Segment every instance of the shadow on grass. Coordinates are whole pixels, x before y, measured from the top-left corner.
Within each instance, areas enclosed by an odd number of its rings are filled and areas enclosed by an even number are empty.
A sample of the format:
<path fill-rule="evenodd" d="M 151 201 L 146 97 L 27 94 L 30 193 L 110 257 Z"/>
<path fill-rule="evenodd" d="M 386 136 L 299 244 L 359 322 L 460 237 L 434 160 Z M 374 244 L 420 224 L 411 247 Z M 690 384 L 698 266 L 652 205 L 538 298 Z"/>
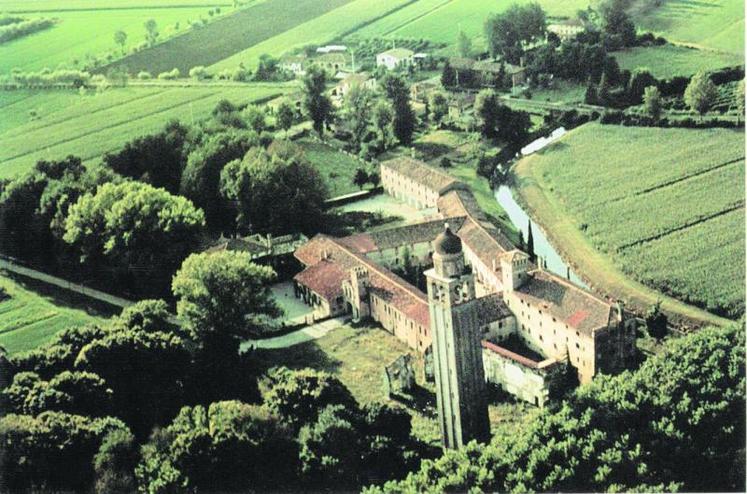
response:
<path fill-rule="evenodd" d="M 104 318 L 108 318 L 117 315 L 121 312 L 122 308 L 105 302 L 94 299 L 78 293 L 44 283 L 44 282 L 6 271 L 2 271 L 2 276 L 11 280 L 22 288 L 38 295 L 52 304 L 56 306 L 80 310 L 91 316 Z"/>
<path fill-rule="evenodd" d="M 425 417 L 433 419 L 437 417 L 436 402 L 436 398 L 434 394 L 425 388 L 416 384 L 409 393 L 401 392 L 391 395 L 390 398 L 402 404 L 408 408 L 416 410 Z"/>
<path fill-rule="evenodd" d="M 263 374 L 273 367 L 283 366 L 293 369 L 300 369 L 308 367 L 321 371 L 332 373 L 337 373 L 341 366 L 342 362 L 329 356 L 315 341 L 308 342 L 281 349 L 256 349 L 252 351 L 248 351 L 246 355 L 253 360 L 257 375 Z"/>

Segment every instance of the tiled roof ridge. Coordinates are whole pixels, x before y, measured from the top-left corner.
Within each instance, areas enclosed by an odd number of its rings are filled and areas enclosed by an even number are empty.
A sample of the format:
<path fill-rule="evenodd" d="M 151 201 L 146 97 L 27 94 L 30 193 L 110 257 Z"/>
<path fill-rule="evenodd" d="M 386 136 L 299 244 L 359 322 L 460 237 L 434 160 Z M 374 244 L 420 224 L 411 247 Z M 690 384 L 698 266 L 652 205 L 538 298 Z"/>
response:
<path fill-rule="evenodd" d="M 427 303 L 427 298 L 425 294 L 391 271 L 381 267 L 376 263 L 372 261 L 365 256 L 355 252 L 342 243 L 338 242 L 336 238 L 324 236 L 330 240 L 348 255 L 360 262 L 380 276 L 397 284 L 397 286 L 403 289 L 420 301 Z"/>
<path fill-rule="evenodd" d="M 474 218 L 472 212 L 462 203 L 463 208 L 466 213 L 466 217 L 472 222 L 484 233 L 485 233 L 498 248 L 501 252 L 495 257 L 499 258 L 501 254 L 508 251 L 504 250 L 502 246 L 499 243 L 487 229 L 482 225 L 480 221 Z M 467 192 L 476 200 L 472 191 L 468 190 Z M 460 195 L 457 192 L 456 197 L 461 201 Z M 501 234 L 500 228 L 496 227 L 498 229 L 498 233 Z M 521 250 L 517 248 L 513 250 Z"/>
<path fill-rule="evenodd" d="M 398 162 L 406 162 L 413 163 L 418 166 L 427 169 L 429 172 L 439 176 L 444 179 L 447 179 L 455 183 L 466 185 L 466 183 L 445 172 L 439 170 L 422 160 L 406 156 L 400 156 L 398 157 L 392 158 L 381 163 L 381 165 L 388 166 L 392 164 L 396 164 Z"/>
<path fill-rule="evenodd" d="M 592 300 L 607 307 L 611 306 L 610 302 L 598 296 L 589 290 L 585 289 L 585 288 L 575 284 L 556 274 L 543 269 L 536 269 L 529 272 L 529 274 L 534 274 L 539 273 L 552 279 L 552 281 L 556 282 L 581 293 Z"/>
<path fill-rule="evenodd" d="M 493 352 L 511 359 L 527 367 L 537 369 L 540 363 L 509 350 L 501 346 L 486 340 L 482 340 L 481 343 L 483 348 L 489 349 Z"/>

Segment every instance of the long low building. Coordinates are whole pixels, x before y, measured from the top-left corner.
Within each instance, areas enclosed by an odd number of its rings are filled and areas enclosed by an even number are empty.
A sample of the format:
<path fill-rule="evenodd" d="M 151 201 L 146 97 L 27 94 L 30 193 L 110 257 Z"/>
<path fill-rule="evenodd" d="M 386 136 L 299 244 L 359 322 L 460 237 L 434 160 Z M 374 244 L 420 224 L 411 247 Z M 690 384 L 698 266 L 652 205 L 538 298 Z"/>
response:
<path fill-rule="evenodd" d="M 386 192 L 422 209 L 436 208 L 442 218 L 392 229 L 340 238 L 318 235 L 296 251 L 295 255 L 306 268 L 294 278 L 300 294 L 312 305 L 318 318 L 349 314 L 355 320 L 371 318 L 412 348 L 427 355 L 431 346 L 428 298 L 423 292 L 391 271 L 414 265 L 424 267 L 430 265 L 434 247 L 433 242 L 445 222 L 462 242 L 464 259 L 475 279 L 475 292 L 479 298 L 485 371 L 488 380 L 525 400 L 541 405 L 548 399 L 549 391 L 563 362 L 577 369 L 580 382 L 587 382 L 599 372 L 616 372 L 626 367 L 635 357 L 635 320 L 626 317 L 622 305 L 601 299 L 592 293 L 534 265 L 482 211 L 466 185 L 420 161 L 401 157 L 381 164 L 382 182 Z M 533 359 L 502 347 L 501 341 L 516 337 L 527 350 L 542 357 Z"/>

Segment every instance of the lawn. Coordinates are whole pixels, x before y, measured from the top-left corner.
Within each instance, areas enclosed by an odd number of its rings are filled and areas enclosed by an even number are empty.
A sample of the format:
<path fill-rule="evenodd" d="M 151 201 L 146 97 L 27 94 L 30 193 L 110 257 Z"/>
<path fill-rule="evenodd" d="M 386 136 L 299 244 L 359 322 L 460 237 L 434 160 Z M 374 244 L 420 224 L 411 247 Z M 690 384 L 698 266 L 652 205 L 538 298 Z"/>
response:
<path fill-rule="evenodd" d="M 649 287 L 720 315 L 737 318 L 744 313 L 744 139 L 744 132 L 719 129 L 699 130 L 635 128 L 589 124 L 572 131 L 561 142 L 539 154 L 523 160 L 516 169 L 520 182 L 520 192 L 537 219 L 583 275 L 608 291 L 619 290 L 615 295 L 641 304 L 650 303 L 655 294 L 623 279 L 622 273 Z M 670 301 L 669 308 L 696 318 L 709 319 L 707 315 Z"/>
<path fill-rule="evenodd" d="M 187 29 L 189 20 L 195 21 L 202 17 L 208 18 L 207 13 L 210 7 L 195 7 L 161 8 L 155 6 L 147 8 L 132 8 L 97 10 L 44 11 L 40 14 L 23 15 L 29 18 L 40 17 L 57 18 L 61 21 L 51 28 L 7 43 L 0 44 L 0 74 L 8 73 L 16 67 L 24 71 L 36 71 L 45 68 L 55 69 L 61 65 L 73 68 L 82 68 L 88 57 L 96 57 L 106 61 L 106 55 L 121 56 L 120 47 L 114 43 L 113 36 L 116 31 L 123 30 L 128 36 L 125 47 L 127 51 L 145 40 L 145 21 L 152 18 L 157 22 L 162 38 L 176 33 L 175 24 L 179 23 L 180 32 Z M 0 12 L 4 11 L 4 5 L 0 1 Z M 149 5 L 145 1 L 140 6 Z M 57 5 L 65 5 L 62 1 Z"/>
<path fill-rule="evenodd" d="M 706 71 L 728 66 L 744 64 L 743 56 L 735 54 L 710 50 L 702 50 L 672 45 L 664 45 L 653 47 L 637 47 L 613 53 L 622 69 L 634 70 L 638 68 L 647 68 L 656 78 L 670 78 L 674 76 L 689 76 L 699 71 Z"/>
<path fill-rule="evenodd" d="M 156 131 L 173 118 L 190 123 L 204 118 L 220 99 L 227 99 L 239 104 L 263 100 L 290 90 L 295 86 L 291 83 L 282 85 L 274 84 L 254 84 L 228 88 L 204 86 L 171 88 L 137 87 L 111 89 L 102 94 L 79 95 L 75 93 L 60 91 L 54 93 L 60 100 L 50 97 L 48 92 L 40 92 L 12 105 L 11 119 L 20 123 L 0 134 L 0 178 L 10 177 L 29 169 L 37 160 L 61 158 L 70 154 L 79 156 L 85 161 L 94 161 L 106 152 L 115 150 L 129 140 Z M 40 110 L 39 118 L 29 121 L 28 111 L 32 108 Z"/>
<path fill-rule="evenodd" d="M 635 20 L 639 29 L 654 31 L 671 41 L 681 42 L 740 55 L 744 55 L 744 2 L 740 0 L 666 0 L 661 7 L 636 16 Z"/>
<path fill-rule="evenodd" d="M 315 341 L 277 350 L 257 350 L 254 355 L 261 369 L 282 365 L 292 368 L 310 367 L 335 374 L 346 385 L 361 404 L 387 400 L 384 390 L 383 368 L 401 355 L 408 353 L 415 357 L 416 378 L 420 389 L 412 398 L 389 402 L 405 407 L 413 415 L 413 430 L 418 437 L 435 445 L 439 443 L 439 436 L 433 384 L 423 382 L 422 363 L 414 352 L 393 336 L 381 329 L 373 327 L 355 328 L 344 326 Z M 537 413 L 537 409 L 524 404 L 505 401 L 491 404 L 489 409 L 492 427 L 515 427 L 524 424 Z"/>
<path fill-rule="evenodd" d="M 328 185 L 331 198 L 361 190 L 353 183 L 353 179 L 358 168 L 363 168 L 371 172 L 364 163 L 326 144 L 309 139 L 305 139 L 297 142 L 304 150 L 305 155 L 318 170 Z"/>
<path fill-rule="evenodd" d="M 237 53 L 211 66 L 211 70 L 232 69 L 242 63 L 248 67 L 253 68 L 262 54 L 269 54 L 275 56 L 279 56 L 294 49 L 309 45 L 326 43 L 349 34 L 370 23 L 407 4 L 409 0 L 354 0 L 342 6 L 294 27 L 278 34 L 247 49 Z"/>
<path fill-rule="evenodd" d="M 103 311 L 101 307 L 85 305 L 89 302 L 79 297 L 67 297 L 58 293 L 52 294 L 36 286 L 19 282 L 4 275 L 0 275 L 0 285 L 11 295 L 10 299 L 0 302 L 0 345 L 11 354 L 32 349 L 44 343 L 60 330 L 73 326 L 99 322 L 111 314 Z"/>

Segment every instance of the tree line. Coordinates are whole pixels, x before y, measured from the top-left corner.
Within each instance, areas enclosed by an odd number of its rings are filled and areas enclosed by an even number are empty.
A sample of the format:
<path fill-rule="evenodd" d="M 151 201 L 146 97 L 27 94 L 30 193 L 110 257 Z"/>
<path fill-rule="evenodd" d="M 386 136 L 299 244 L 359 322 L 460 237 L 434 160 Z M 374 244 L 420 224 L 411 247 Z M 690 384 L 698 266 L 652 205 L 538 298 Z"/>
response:
<path fill-rule="evenodd" d="M 186 260 L 172 282 L 180 326 L 174 326 L 164 301 L 148 299 L 128 308 L 104 325 L 69 328 L 58 333 L 48 344 L 30 352 L 9 357 L 0 352 L 0 367 L 9 380 L 0 394 L 0 440 L 4 446 L 0 461 L 0 484 L 11 493 L 32 490 L 93 490 L 100 493 L 225 491 L 323 489 L 357 489 L 368 484 L 405 476 L 423 456 L 432 457 L 432 450 L 411 436 L 410 414 L 399 408 L 377 403 L 360 405 L 338 378 L 324 372 L 276 368 L 264 373 L 258 368 L 251 352 L 239 354 L 239 342 L 254 334 L 280 312 L 270 295 L 269 286 L 275 276 L 270 268 L 253 264 L 246 253 L 224 252 L 213 254 L 195 254 Z"/>

